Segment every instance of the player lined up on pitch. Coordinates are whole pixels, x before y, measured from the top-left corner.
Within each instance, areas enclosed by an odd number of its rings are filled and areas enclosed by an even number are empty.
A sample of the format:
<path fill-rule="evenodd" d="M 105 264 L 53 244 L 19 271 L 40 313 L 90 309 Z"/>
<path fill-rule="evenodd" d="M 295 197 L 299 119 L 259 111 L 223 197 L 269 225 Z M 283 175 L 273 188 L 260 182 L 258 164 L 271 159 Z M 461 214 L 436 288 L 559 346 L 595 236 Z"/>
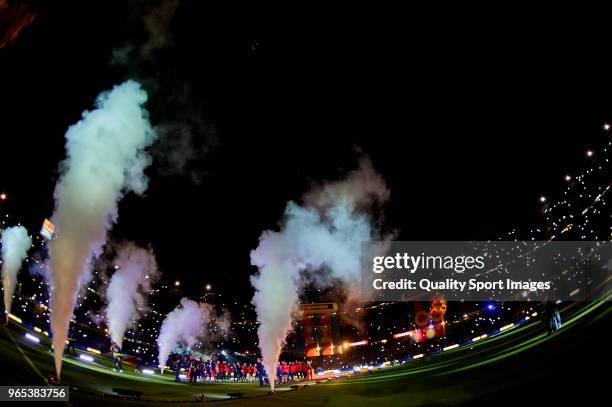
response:
<path fill-rule="evenodd" d="M 173 370 L 176 382 L 187 381 L 194 384 L 199 381 L 232 382 L 252 382 L 259 381 L 260 387 L 270 383 L 260 359 L 255 363 L 244 363 L 210 359 L 206 360 L 195 355 L 171 355 L 168 361 L 168 367 Z M 287 362 L 283 361 L 277 364 L 275 384 L 286 383 L 312 379 L 313 375 L 313 370 L 309 362 L 303 361 L 293 361 Z"/>

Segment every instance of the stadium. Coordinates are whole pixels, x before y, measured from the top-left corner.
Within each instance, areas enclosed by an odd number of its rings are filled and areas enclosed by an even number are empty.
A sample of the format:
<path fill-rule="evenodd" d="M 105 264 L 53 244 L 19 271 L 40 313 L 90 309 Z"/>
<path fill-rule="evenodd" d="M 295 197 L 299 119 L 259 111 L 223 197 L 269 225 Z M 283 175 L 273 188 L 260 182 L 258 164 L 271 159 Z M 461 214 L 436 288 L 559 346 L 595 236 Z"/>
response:
<path fill-rule="evenodd" d="M 488 32 L 476 41 L 460 28 L 441 41 L 434 38 L 356 39 L 342 38 L 245 40 L 213 37 L 204 28 L 212 15 L 202 2 L 190 0 L 70 1 L 0 0 L 0 161 L 0 264 L 2 293 L 0 402 L 49 403 L 67 405 L 130 405 L 361 406 L 564 405 L 576 397 L 588 404 L 606 397 L 607 333 L 611 320 L 612 215 L 609 202 L 612 137 L 612 59 L 567 39 Z"/>
<path fill-rule="evenodd" d="M 111 372 L 112 358 L 100 354 L 94 349 L 76 349 L 77 356 L 65 356 L 64 381 L 70 385 L 71 401 L 74 405 L 137 405 L 141 402 L 151 405 L 165 405 L 169 402 L 191 403 L 201 396 L 203 402 L 222 401 L 226 404 L 263 405 L 367 405 L 390 402 L 406 405 L 449 404 L 458 405 L 495 402 L 501 398 L 521 399 L 528 394 L 532 403 L 558 400 L 564 389 L 584 385 L 590 387 L 604 384 L 605 377 L 588 373 L 593 352 L 605 347 L 604 342 L 596 336 L 584 333 L 605 332 L 605 326 L 610 323 L 609 307 L 604 301 L 587 305 L 568 304 L 560 310 L 565 325 L 551 337 L 535 311 L 511 326 L 506 325 L 460 344 L 405 358 L 318 373 L 312 380 L 307 380 L 280 386 L 274 395 L 252 383 L 175 383 L 171 372 L 160 375 L 158 369 L 152 374 L 134 372 L 134 365 L 127 366 L 125 373 Z M 43 383 L 53 373 L 49 339 L 13 320 L 8 328 L 3 330 L 2 339 L 3 358 L 12 371 L 3 383 L 17 385 Z M 533 389 L 546 389 L 538 399 L 533 397 Z"/>

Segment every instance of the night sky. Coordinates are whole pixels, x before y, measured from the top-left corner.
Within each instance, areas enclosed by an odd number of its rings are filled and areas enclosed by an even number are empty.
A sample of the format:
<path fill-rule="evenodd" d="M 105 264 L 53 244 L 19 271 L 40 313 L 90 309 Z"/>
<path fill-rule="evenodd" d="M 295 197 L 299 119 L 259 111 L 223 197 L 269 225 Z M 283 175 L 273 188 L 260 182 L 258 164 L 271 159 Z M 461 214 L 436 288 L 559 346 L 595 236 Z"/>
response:
<path fill-rule="evenodd" d="M 97 94 L 129 78 L 141 80 L 150 92 L 151 123 L 190 123 L 193 132 L 175 139 L 168 135 L 154 147 L 149 188 L 144 198 L 128 195 L 120 204 L 119 221 L 112 236 L 152 245 L 166 280 L 181 279 L 186 294 L 196 298 L 209 282 L 219 291 L 248 303 L 251 299 L 249 254 L 263 230 L 277 227 L 287 200 L 299 200 L 313 183 L 340 178 L 355 166 L 360 152 L 369 156 L 392 190 L 391 201 L 385 212 L 385 229 L 399 231 L 398 240 L 459 240 L 492 238 L 516 226 L 525 227 L 539 217 L 541 194 L 553 198 L 564 188 L 564 177 L 586 166 L 585 151 L 602 140 L 602 124 L 612 117 L 612 64 L 600 51 L 566 39 L 526 35 L 522 38 L 492 32 L 477 39 L 454 34 L 436 39 L 425 33 L 400 39 L 322 38 L 267 40 L 236 40 L 210 37 L 205 27 L 211 16 L 194 1 L 181 1 L 170 27 L 173 40 L 150 59 L 123 66 L 110 64 L 113 50 L 126 44 L 140 44 L 145 36 L 133 2 L 88 1 L 86 5 L 61 2 L 39 6 L 35 21 L 22 31 L 16 42 L 0 50 L 0 190 L 10 195 L 4 205 L 34 233 L 51 213 L 59 163 L 64 157 L 64 132 L 91 106 Z"/>

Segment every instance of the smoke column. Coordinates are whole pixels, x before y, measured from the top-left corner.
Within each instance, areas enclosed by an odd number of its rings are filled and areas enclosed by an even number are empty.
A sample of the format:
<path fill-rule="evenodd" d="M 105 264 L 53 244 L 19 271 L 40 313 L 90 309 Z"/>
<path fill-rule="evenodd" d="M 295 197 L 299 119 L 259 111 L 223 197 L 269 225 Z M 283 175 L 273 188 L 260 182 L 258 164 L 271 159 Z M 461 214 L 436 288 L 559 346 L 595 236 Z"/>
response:
<path fill-rule="evenodd" d="M 4 303 L 6 316 L 8 322 L 8 315 L 11 311 L 12 300 L 16 285 L 17 279 L 17 275 L 23 261 L 27 257 L 27 252 L 31 246 L 32 240 L 27 231 L 23 226 L 8 227 L 2 234 L 2 277 L 4 292 Z"/>
<path fill-rule="evenodd" d="M 136 246 L 131 243 L 126 243 L 120 247 L 115 263 L 118 268 L 111 278 L 106 294 L 108 304 L 106 310 L 106 317 L 111 339 L 121 347 L 125 331 L 148 310 L 147 298 L 153 284 L 158 281 L 160 275 L 154 255 L 151 249 L 147 250 Z"/>
<path fill-rule="evenodd" d="M 147 99 L 147 95 L 136 81 L 127 81 L 98 96 L 95 110 L 83 112 L 82 120 L 69 128 L 66 134 L 66 158 L 60 165 L 60 177 L 55 189 L 55 211 L 52 218 L 54 223 L 57 237 L 50 242 L 51 324 L 55 357 L 55 368 L 59 379 L 61 371 L 62 356 L 69 323 L 75 304 L 80 282 L 86 281 L 90 275 L 91 261 L 99 255 L 106 241 L 107 232 L 118 219 L 118 202 L 126 192 L 133 191 L 138 194 L 143 194 L 148 183 L 143 171 L 151 162 L 144 149 L 154 141 L 154 135 L 146 111 L 143 106 Z"/>
<path fill-rule="evenodd" d="M 302 284 L 301 273 L 326 267 L 330 269 L 332 277 L 340 279 L 355 291 L 361 270 L 360 262 L 361 242 L 376 238 L 369 216 L 361 211 L 377 203 L 382 203 L 389 197 L 389 192 L 382 178 L 375 173 L 369 160 L 362 157 L 359 169 L 350 173 L 345 180 L 331 183 L 318 187 L 304 196 L 305 207 L 290 201 L 286 207 L 280 231 L 266 231 L 261 234 L 258 248 L 251 252 L 251 263 L 259 268 L 259 272 L 251 277 L 251 282 L 256 291 L 253 300 L 260 325 L 258 329 L 259 344 L 265 368 L 273 391 L 277 364 L 284 341 L 291 328 L 291 314 L 295 309 Z"/>
<path fill-rule="evenodd" d="M 192 347 L 204 336 L 205 330 L 205 325 L 210 321 L 213 314 L 213 310 L 210 304 L 196 302 L 185 297 L 181 299 L 180 304 L 172 311 L 168 313 L 162 324 L 158 341 L 158 360 L 163 374 L 163 368 L 172 349 L 181 341 L 185 343 L 188 347 Z"/>

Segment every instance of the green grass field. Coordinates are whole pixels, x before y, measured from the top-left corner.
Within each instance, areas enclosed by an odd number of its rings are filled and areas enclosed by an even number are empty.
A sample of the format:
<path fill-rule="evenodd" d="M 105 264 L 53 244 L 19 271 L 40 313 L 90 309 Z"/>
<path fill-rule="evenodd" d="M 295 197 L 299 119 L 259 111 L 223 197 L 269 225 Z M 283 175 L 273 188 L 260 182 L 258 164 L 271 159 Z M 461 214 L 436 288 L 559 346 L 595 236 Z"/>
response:
<path fill-rule="evenodd" d="M 535 404 L 562 401 L 571 395 L 594 399 L 604 392 L 607 376 L 599 373 L 609 362 L 606 333 L 610 322 L 610 307 L 608 302 L 573 304 L 562 312 L 564 324 L 561 330 L 552 335 L 547 335 L 540 320 L 532 320 L 489 338 L 426 358 L 409 361 L 405 364 L 347 378 L 335 379 L 318 384 L 311 382 L 295 391 L 281 385 L 275 395 L 268 395 L 268 389 L 260 389 L 258 384 L 199 383 L 195 384 L 175 383 L 171 375 L 148 376 L 131 372 L 128 367 L 123 375 L 110 370 L 111 359 L 93 354 L 97 362 L 89 364 L 69 356 L 64 357 L 62 384 L 71 386 L 70 405 L 167 405 L 171 402 L 183 405 L 195 404 L 196 393 L 204 393 L 206 403 L 214 402 L 222 405 L 275 406 L 311 406 L 344 405 L 348 406 L 413 405 Z M 3 363 L 2 385 L 45 385 L 44 379 L 53 373 L 53 360 L 44 337 L 39 345 L 24 339 L 25 329 L 12 322 L 8 328 L 0 330 L 0 353 Z M 112 388 L 143 391 L 141 402 L 118 398 Z M 231 400 L 227 395 L 232 392 L 244 393 L 243 399 Z"/>

